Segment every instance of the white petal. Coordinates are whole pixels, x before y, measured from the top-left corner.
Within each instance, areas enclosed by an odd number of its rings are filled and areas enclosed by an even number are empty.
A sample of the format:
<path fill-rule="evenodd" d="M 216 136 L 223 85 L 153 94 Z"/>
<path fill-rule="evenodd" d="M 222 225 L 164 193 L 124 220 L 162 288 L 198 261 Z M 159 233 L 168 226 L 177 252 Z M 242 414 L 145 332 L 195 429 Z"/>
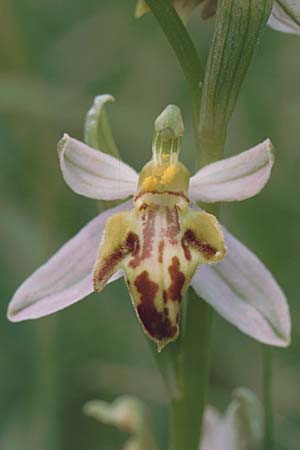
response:
<path fill-rule="evenodd" d="M 268 139 L 252 148 L 237 155 L 208 165 L 198 171 L 190 180 L 190 198 L 194 201 L 201 201 L 209 203 L 228 201 L 243 200 L 252 197 L 262 190 L 269 178 L 274 160 L 271 141 Z"/>
<path fill-rule="evenodd" d="M 251 444 L 261 439 L 263 418 L 261 405 L 258 399 L 249 389 L 243 388 L 237 388 L 233 394 L 233 399 L 222 418 L 215 409 L 209 406 L 205 410 L 203 437 L 201 446 L 201 450 L 248 450 Z"/>
<path fill-rule="evenodd" d="M 58 145 L 58 149 L 60 164 L 64 179 L 72 190 L 81 195 L 91 198 L 105 200 L 110 200 L 123 199 L 136 193 L 138 180 L 138 176 L 134 169 L 129 166 L 118 159 L 94 149 L 79 141 L 70 137 L 66 133 Z"/>
<path fill-rule="evenodd" d="M 225 443 L 224 450 L 248 450 L 251 444 L 261 439 L 262 435 L 262 428 L 263 420 L 262 407 L 256 395 L 246 388 L 238 388 L 233 393 L 233 400 L 230 404 L 224 416 L 220 430 L 220 444 Z"/>
<path fill-rule="evenodd" d="M 214 266 L 200 266 L 193 278 L 192 285 L 198 295 L 204 299 L 223 317 L 245 333 L 261 342 L 272 345 L 286 347 L 290 342 L 290 327 L 291 329 L 289 310 L 285 295 L 269 271 L 255 255 L 227 231 L 223 228 L 226 245 L 228 249 L 227 254 L 223 260 Z"/>
<path fill-rule="evenodd" d="M 222 422 L 222 417 L 218 410 L 209 405 L 205 407 L 203 425 L 203 429 L 201 441 L 201 445 L 200 450 L 218 450 L 217 446 L 219 439 L 219 430 L 221 426 Z"/>
<path fill-rule="evenodd" d="M 269 26 L 274 29 L 285 33 L 300 34 L 300 0 L 275 0 L 273 3 L 272 12 L 268 22 Z"/>
<path fill-rule="evenodd" d="M 131 200 L 127 202 L 100 214 L 86 225 L 79 233 L 65 244 L 43 265 L 39 268 L 18 288 L 11 301 L 8 308 L 8 317 L 10 321 L 15 322 L 23 320 L 39 318 L 65 308 L 70 305 L 84 298 L 93 291 L 92 271 L 96 260 L 99 243 L 108 218 L 115 213 L 121 211 L 130 209 L 132 207 Z M 111 282 L 122 276 L 122 271 L 112 277 Z"/>

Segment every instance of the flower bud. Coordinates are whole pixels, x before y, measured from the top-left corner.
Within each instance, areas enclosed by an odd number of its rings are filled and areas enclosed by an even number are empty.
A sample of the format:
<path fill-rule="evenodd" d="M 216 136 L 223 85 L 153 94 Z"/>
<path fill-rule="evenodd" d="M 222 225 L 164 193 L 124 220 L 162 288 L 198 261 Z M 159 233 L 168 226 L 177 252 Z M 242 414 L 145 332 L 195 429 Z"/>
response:
<path fill-rule="evenodd" d="M 109 425 L 113 425 L 122 430 L 129 432 L 132 436 L 126 443 L 124 450 L 156 450 L 156 448 L 152 434 L 149 427 L 147 410 L 144 404 L 138 399 L 134 397 L 124 395 L 118 398 L 110 404 L 106 402 L 98 400 L 90 401 L 84 405 L 84 413 L 89 416 L 93 417 L 100 422 Z"/>

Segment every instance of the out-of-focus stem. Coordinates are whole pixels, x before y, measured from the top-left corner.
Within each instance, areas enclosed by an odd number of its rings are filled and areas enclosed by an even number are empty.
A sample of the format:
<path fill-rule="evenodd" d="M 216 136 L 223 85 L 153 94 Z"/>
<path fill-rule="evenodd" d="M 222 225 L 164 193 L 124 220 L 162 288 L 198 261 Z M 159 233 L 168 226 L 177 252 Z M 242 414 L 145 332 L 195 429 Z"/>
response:
<path fill-rule="evenodd" d="M 273 437 L 273 423 L 272 400 L 272 383 L 271 385 L 272 377 L 272 349 L 267 346 L 263 346 L 263 386 L 264 408 L 265 423 L 264 444 L 264 450 L 274 450 Z"/>
<path fill-rule="evenodd" d="M 52 317 L 43 319 L 36 324 L 36 370 L 35 393 L 35 412 L 34 417 L 30 431 L 32 437 L 32 449 L 36 450 L 40 449 L 47 450 L 53 450 L 58 448 L 58 422 L 57 418 L 58 396 L 58 384 L 56 344 L 55 337 L 57 333 L 57 318 Z"/>

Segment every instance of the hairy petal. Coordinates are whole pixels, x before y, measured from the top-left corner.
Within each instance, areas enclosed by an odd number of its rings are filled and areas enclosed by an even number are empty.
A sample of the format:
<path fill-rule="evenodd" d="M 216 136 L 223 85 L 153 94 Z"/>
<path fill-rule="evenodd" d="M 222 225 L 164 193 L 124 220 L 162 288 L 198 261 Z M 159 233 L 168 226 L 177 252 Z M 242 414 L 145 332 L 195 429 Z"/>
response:
<path fill-rule="evenodd" d="M 117 272 L 122 269 L 123 261 L 135 250 L 136 243 L 134 231 L 136 227 L 135 217 L 133 210 L 120 212 L 111 216 L 107 222 L 99 248 L 98 254 L 93 272 L 94 291 L 100 292 L 112 276 Z"/>
<path fill-rule="evenodd" d="M 272 28 L 280 32 L 296 34 L 300 34 L 300 0 L 274 0 L 271 15 L 267 24 Z"/>
<path fill-rule="evenodd" d="M 72 190 L 79 194 L 90 198 L 102 200 L 113 200 L 122 199 L 135 194 L 137 188 L 138 176 L 134 169 L 129 166 L 118 159 L 100 151 L 96 150 L 77 140 L 65 134 L 58 144 L 58 151 L 61 170 L 65 181 Z"/>
<path fill-rule="evenodd" d="M 271 141 L 268 139 L 254 147 L 235 156 L 212 163 L 199 170 L 195 175 L 191 177 L 189 194 L 193 201 L 201 201 L 209 203 L 228 201 L 237 201 L 249 198 L 260 192 L 267 182 L 270 176 L 274 160 L 273 151 Z"/>
<path fill-rule="evenodd" d="M 184 218 L 183 222 L 185 230 L 181 243 L 184 249 L 186 259 L 191 259 L 193 254 L 198 263 L 202 263 L 211 264 L 219 261 L 226 255 L 226 248 L 224 242 L 224 238 L 221 226 L 215 216 L 204 211 L 199 210 L 198 209 L 189 209 Z"/>
<path fill-rule="evenodd" d="M 35 319 L 52 313 L 65 308 L 70 305 L 84 298 L 93 291 L 92 271 L 97 256 L 98 246 L 108 218 L 117 212 L 131 208 L 131 202 L 129 201 L 119 206 L 100 214 L 86 225 L 79 233 L 65 244 L 43 265 L 32 274 L 19 288 L 14 295 L 8 307 L 8 316 L 9 320 L 15 322 L 28 319 Z M 112 278 L 116 279 L 123 275 L 121 271 Z"/>
<path fill-rule="evenodd" d="M 255 254 L 248 249 L 223 228 L 226 244 L 228 248 L 227 254 L 223 260 L 214 266 L 201 266 L 193 277 L 192 285 L 198 295 L 205 299 L 218 313 L 246 334 L 266 344 L 285 347 L 290 344 L 290 331 L 291 325 L 288 305 L 285 295 L 271 274 Z"/>

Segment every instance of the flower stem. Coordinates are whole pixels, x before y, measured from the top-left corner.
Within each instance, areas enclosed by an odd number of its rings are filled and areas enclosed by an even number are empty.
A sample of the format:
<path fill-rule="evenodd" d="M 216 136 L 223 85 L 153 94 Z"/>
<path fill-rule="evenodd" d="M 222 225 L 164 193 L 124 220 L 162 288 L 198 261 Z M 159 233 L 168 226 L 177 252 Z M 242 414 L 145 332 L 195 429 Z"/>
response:
<path fill-rule="evenodd" d="M 178 59 L 189 85 L 193 89 L 198 89 L 200 92 L 199 84 L 203 79 L 203 73 L 201 61 L 193 43 L 185 27 L 174 8 L 169 1 L 161 0 L 146 0 L 146 2 L 150 8 L 172 47 Z"/>
<path fill-rule="evenodd" d="M 272 386 L 271 387 L 272 373 L 272 349 L 267 346 L 263 346 L 263 393 L 264 401 L 265 419 L 264 442 L 264 450 L 274 450 L 273 439 L 273 421 L 272 400 L 272 396 L 271 392 Z"/>
<path fill-rule="evenodd" d="M 158 353 L 155 345 L 150 343 L 152 351 L 162 375 L 170 400 L 170 427 L 169 450 L 198 450 L 201 433 L 202 419 L 206 401 L 211 348 L 212 309 L 190 289 L 184 301 L 181 324 L 181 334 L 175 342 L 168 345 L 162 352 Z"/>
<path fill-rule="evenodd" d="M 178 360 L 178 374 L 181 390 L 181 395 L 171 400 L 170 423 L 170 450 L 180 450 L 184 449 L 195 450 L 199 449 L 199 444 L 201 433 L 202 420 L 206 399 L 210 358 L 211 327 L 212 317 L 212 309 L 190 289 L 187 296 L 186 307 L 185 313 L 183 318 L 184 322 L 182 327 L 183 337 L 181 344 L 181 350 Z"/>

